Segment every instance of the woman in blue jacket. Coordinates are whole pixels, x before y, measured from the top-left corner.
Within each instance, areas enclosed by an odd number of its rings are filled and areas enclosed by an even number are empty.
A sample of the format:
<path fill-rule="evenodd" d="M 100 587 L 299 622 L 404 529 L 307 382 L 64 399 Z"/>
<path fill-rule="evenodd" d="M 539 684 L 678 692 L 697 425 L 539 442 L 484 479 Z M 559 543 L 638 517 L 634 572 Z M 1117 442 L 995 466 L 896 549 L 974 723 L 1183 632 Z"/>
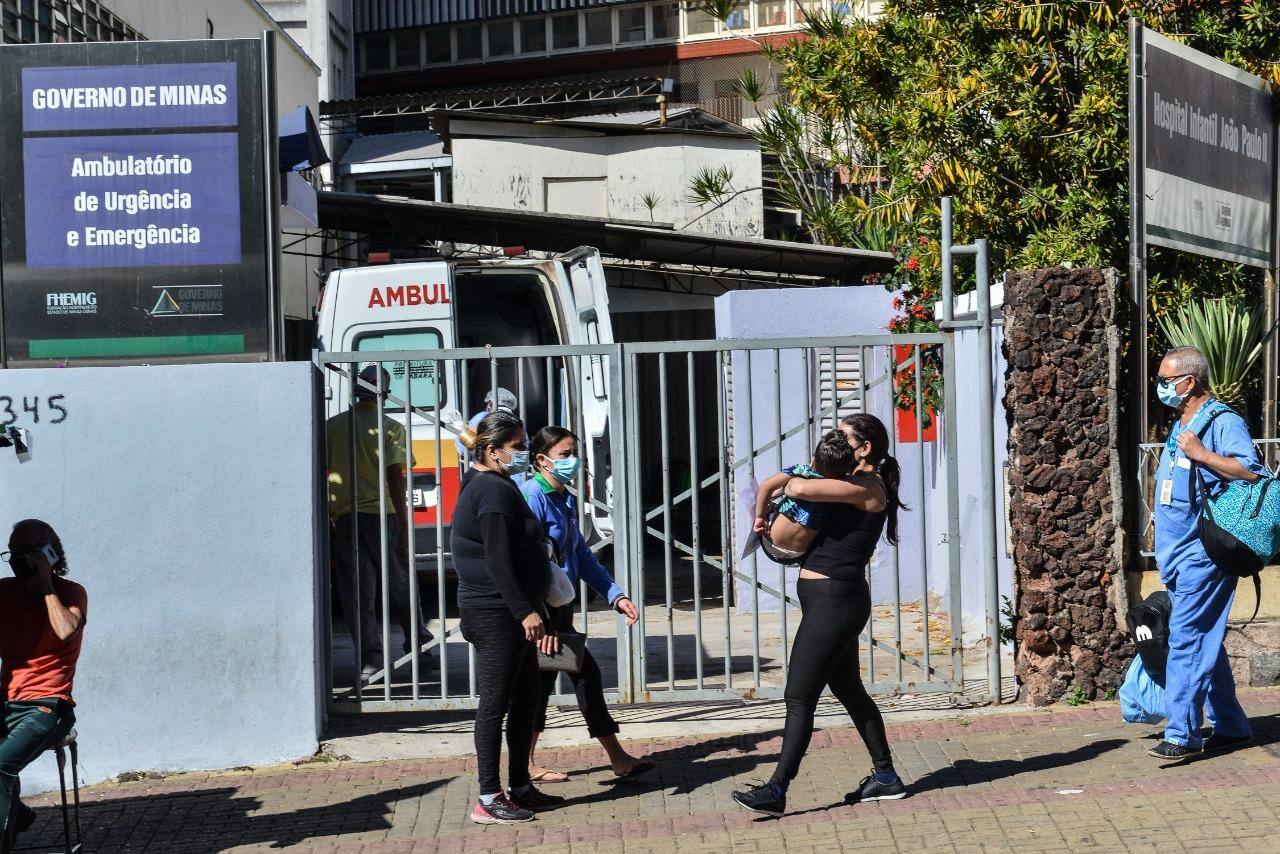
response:
<path fill-rule="evenodd" d="M 539 431 L 529 446 L 534 474 L 520 487 L 534 515 L 542 522 L 558 563 L 562 565 L 576 590 L 580 580 L 595 590 L 632 625 L 639 619 L 638 611 L 590 549 L 579 528 L 576 502 L 566 488 L 576 480 L 581 467 L 577 437 L 564 427 L 548 426 Z M 629 755 L 617 739 L 619 728 L 605 705 L 600 669 L 588 649 L 580 673 L 571 677 L 579 706 L 591 736 L 599 740 L 607 752 L 613 772 L 620 777 L 630 777 L 653 769 L 653 763 Z M 544 728 L 547 704 L 559 673 L 547 671 L 542 674 L 542 702 L 536 713 L 533 748 Z M 550 614 L 549 629 L 553 632 L 573 630 L 574 607 L 571 603 L 558 608 L 547 608 Z M 530 775 L 535 782 L 563 782 L 569 778 L 563 773 L 537 766 L 532 748 L 529 755 Z M 543 646 L 554 644 L 554 637 L 549 635 Z"/>

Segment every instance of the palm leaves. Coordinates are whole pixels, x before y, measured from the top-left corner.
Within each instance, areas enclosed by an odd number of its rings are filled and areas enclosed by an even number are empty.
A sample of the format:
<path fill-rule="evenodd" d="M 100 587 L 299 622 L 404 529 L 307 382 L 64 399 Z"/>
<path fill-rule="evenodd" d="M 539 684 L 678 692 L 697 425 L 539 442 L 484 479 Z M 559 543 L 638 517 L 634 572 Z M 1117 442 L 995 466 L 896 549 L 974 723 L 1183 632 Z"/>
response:
<path fill-rule="evenodd" d="M 1264 329 L 1261 309 L 1247 307 L 1237 302 L 1223 298 L 1188 303 L 1169 315 L 1159 316 L 1160 327 L 1172 345 L 1196 347 L 1204 354 L 1209 365 L 1211 393 L 1217 398 L 1234 406 L 1239 406 L 1243 403 L 1250 370 L 1261 355 L 1265 344 L 1275 329 Z"/>

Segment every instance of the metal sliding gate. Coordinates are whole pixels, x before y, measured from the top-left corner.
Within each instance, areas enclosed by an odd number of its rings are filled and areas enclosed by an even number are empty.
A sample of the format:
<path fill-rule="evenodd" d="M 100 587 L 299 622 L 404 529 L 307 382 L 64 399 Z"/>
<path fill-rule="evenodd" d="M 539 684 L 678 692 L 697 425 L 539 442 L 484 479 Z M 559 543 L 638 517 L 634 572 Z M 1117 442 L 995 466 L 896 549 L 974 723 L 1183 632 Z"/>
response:
<path fill-rule="evenodd" d="M 352 507 L 360 477 L 376 477 L 383 502 L 359 520 L 342 516 L 331 533 L 331 578 L 347 573 L 351 586 L 331 585 L 326 632 L 331 707 L 336 711 L 469 708 L 476 703 L 475 655 L 460 633 L 448 532 L 465 459 L 446 424 L 451 408 L 467 417 L 482 408 L 485 391 L 511 389 L 531 434 L 548 423 L 566 425 L 582 438 L 587 469 L 570 489 L 579 497 L 579 517 L 595 551 L 640 610 L 640 621 L 632 628 L 583 586 L 576 620 L 602 670 L 611 702 L 780 697 L 800 613 L 794 593 L 796 570 L 771 564 L 760 552 L 742 557 L 756 483 L 785 466 L 808 461 L 820 436 L 850 413 L 867 412 L 884 420 L 903 471 L 899 546 L 882 543 L 869 571 L 874 613 L 860 640 L 863 680 L 877 693 L 964 692 L 966 678 L 992 679 L 989 641 L 979 637 L 967 651 L 962 631 L 965 597 L 982 598 L 962 588 L 957 456 L 963 440 L 955 419 L 935 413 L 921 394 L 902 411 L 910 390 L 936 386 L 943 413 L 956 412 L 954 337 L 938 334 L 341 353 L 317 356 L 328 386 L 328 436 L 343 436 L 348 457 L 358 460 L 357 432 L 373 429 L 387 470 L 350 477 L 328 471 L 330 495 L 346 490 Z M 358 372 L 373 361 L 386 367 L 389 386 L 357 406 Z M 397 516 L 392 494 L 396 465 L 413 474 L 405 484 L 412 522 Z M 421 621 L 411 619 L 409 603 L 421 603 Z"/>

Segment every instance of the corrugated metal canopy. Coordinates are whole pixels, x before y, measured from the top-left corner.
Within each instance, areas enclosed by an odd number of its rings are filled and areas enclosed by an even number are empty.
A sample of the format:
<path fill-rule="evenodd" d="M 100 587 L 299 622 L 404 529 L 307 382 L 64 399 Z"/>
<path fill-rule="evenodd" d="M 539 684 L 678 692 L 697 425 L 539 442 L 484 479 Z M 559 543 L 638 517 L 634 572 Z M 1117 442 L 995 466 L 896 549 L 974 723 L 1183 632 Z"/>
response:
<path fill-rule="evenodd" d="M 321 228 L 366 234 L 393 244 L 422 245 L 443 242 L 489 246 L 522 246 L 536 251 L 566 252 L 583 245 L 594 246 L 607 256 L 621 260 L 744 271 L 765 275 L 814 277 L 841 284 L 859 283 L 864 274 L 891 270 L 892 257 L 889 253 L 756 238 L 716 236 L 674 229 L 669 225 L 461 205 L 366 194 L 323 191 L 317 194 Z"/>

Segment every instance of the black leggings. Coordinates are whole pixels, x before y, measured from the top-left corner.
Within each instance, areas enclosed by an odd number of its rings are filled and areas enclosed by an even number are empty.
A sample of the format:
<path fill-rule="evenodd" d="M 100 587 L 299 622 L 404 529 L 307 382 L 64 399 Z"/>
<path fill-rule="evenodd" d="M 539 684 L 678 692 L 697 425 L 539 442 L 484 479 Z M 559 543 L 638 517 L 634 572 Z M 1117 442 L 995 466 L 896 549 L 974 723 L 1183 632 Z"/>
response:
<path fill-rule="evenodd" d="M 787 714 L 781 755 L 772 779 L 786 785 L 796 776 L 812 736 L 816 706 L 823 689 L 828 686 L 847 711 L 870 753 L 875 770 L 887 770 L 893 767 L 882 715 L 861 681 L 858 658 L 858 636 L 870 618 L 869 592 L 865 580 L 855 581 L 800 578 L 796 587 L 802 610 L 802 618 L 792 647 L 785 696 Z"/>
<path fill-rule="evenodd" d="M 587 725 L 589 734 L 593 738 L 617 734 L 619 727 L 609 712 L 603 694 L 603 682 L 600 668 L 588 648 L 585 654 L 581 672 L 570 676 L 577 699 L 578 707 Z M 547 705 L 554 690 L 559 672 L 543 671 L 542 676 L 542 699 L 535 717 L 534 730 L 540 733 L 545 729 Z M 551 627 L 558 631 L 573 631 L 574 608 L 570 605 L 551 609 Z"/>
<path fill-rule="evenodd" d="M 481 796 L 502 792 L 499 770 L 503 720 L 505 715 L 509 787 L 518 788 L 529 783 L 528 760 L 532 738 L 535 709 L 542 700 L 540 675 L 534 645 L 525 638 L 524 629 L 506 608 L 482 609 L 462 608 L 460 614 L 460 625 L 463 637 L 475 647 L 477 687 L 479 696 L 474 725 L 474 736 Z"/>

